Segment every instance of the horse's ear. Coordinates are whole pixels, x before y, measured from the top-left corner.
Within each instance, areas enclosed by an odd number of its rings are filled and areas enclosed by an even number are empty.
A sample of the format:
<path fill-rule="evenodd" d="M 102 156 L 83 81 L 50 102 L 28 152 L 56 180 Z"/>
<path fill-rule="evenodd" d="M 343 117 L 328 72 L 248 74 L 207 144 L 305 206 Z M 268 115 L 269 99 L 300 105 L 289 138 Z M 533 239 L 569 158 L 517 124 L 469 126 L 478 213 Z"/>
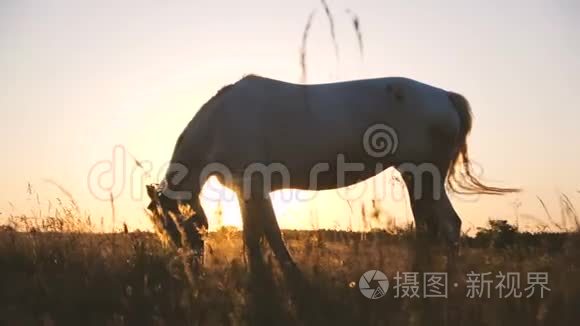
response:
<path fill-rule="evenodd" d="M 152 185 L 146 185 L 147 193 L 151 200 L 151 201 L 147 208 L 148 209 L 152 212 L 156 212 L 158 208 L 159 198 L 157 191 L 157 187 L 155 185 L 151 184 Z"/>

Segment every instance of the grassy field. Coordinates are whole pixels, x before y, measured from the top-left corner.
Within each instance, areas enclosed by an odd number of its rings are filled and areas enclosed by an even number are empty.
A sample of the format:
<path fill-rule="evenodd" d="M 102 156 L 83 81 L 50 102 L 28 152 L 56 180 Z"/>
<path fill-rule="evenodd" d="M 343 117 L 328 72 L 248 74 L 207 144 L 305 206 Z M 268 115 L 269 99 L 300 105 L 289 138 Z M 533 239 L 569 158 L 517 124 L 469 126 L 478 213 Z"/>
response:
<path fill-rule="evenodd" d="M 330 231 L 285 231 L 284 235 L 292 253 L 303 273 L 304 280 L 286 279 L 268 249 L 263 254 L 269 272 L 261 276 L 259 282 L 252 279 L 247 271 L 241 236 L 238 231 L 226 229 L 208 235 L 206 263 L 198 274 L 193 271 L 187 255 L 162 245 L 153 233 L 128 233 L 102 234 L 55 232 L 18 232 L 7 230 L 0 232 L 0 324 L 7 325 L 222 325 L 286 324 L 387 325 L 503 325 L 510 324 L 533 325 L 571 325 L 580 320 L 580 238 L 577 233 L 537 234 L 519 233 L 503 224 L 495 224 L 471 238 L 463 238 L 460 257 L 448 280 L 448 298 L 424 298 L 421 287 L 420 298 L 395 298 L 395 279 L 397 272 L 446 272 L 446 258 L 437 247 L 429 251 L 427 263 L 416 264 L 414 235 L 410 230 L 402 230 L 396 234 L 381 232 L 362 233 Z M 468 276 L 470 272 L 482 273 L 521 272 L 521 290 L 526 287 L 526 272 L 547 272 L 549 277 L 548 290 L 541 299 L 539 292 L 529 298 L 500 298 L 493 282 L 489 298 L 468 298 Z M 376 300 L 366 299 L 358 288 L 360 276 L 367 270 L 380 270 L 388 276 L 390 286 L 385 296 Z"/>

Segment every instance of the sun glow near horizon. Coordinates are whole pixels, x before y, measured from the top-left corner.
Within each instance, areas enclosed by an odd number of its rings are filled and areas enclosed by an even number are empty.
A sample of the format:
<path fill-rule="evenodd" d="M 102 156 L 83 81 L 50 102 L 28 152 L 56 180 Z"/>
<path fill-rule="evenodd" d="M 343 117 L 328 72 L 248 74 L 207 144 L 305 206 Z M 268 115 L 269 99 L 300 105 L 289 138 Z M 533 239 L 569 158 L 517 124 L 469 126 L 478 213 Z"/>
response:
<path fill-rule="evenodd" d="M 142 229 L 150 227 L 142 213 L 148 202 L 143 183 L 137 183 L 139 196 L 134 196 L 129 189 L 115 197 L 116 219 L 112 217 L 110 203 L 92 194 L 87 183 L 88 173 L 97 162 L 111 160 L 111 151 L 119 143 L 139 161 L 148 162 L 155 168 L 146 182 L 158 182 L 163 176 L 177 137 L 196 112 L 217 90 L 249 73 L 292 82 L 300 82 L 300 45 L 306 19 L 316 3 L 304 0 L 282 3 L 255 0 L 228 3 L 180 1 L 170 3 L 129 1 L 107 3 L 60 0 L 56 2 L 0 1 L 0 152 L 6 153 L 0 161 L 0 201 L 1 223 L 12 213 L 28 214 L 37 201 L 26 193 L 27 181 L 39 190 L 43 202 L 63 195 L 42 180 L 51 179 L 63 185 L 91 215 Z M 474 129 L 468 140 L 472 155 L 485 169 L 484 179 L 524 188 L 525 193 L 503 197 L 453 198 L 466 229 L 484 225 L 490 217 L 515 221 L 512 202 L 521 201 L 520 215 L 537 216 L 536 220 L 545 220 L 545 212 L 535 196 L 543 198 L 551 212 L 559 211 L 556 192 L 568 193 L 575 204 L 580 200 L 580 158 L 578 128 L 580 99 L 575 86 L 580 85 L 580 21 L 578 4 L 570 1 L 472 3 L 451 1 L 426 2 L 404 1 L 397 3 L 339 0 L 328 2 L 335 15 L 336 40 L 341 54 L 337 59 L 324 14 L 320 11 L 314 19 L 307 42 L 308 83 L 387 76 L 406 76 L 464 94 L 473 105 Z M 312 201 L 299 200 L 312 194 L 290 195 L 292 190 L 274 194 L 274 205 L 281 228 L 315 228 L 363 229 L 362 206 L 369 211 L 374 196 L 382 196 L 369 191 L 350 203 L 334 191 L 319 192 Z M 236 199 L 219 201 L 203 200 L 213 224 L 241 226 Z M 413 219 L 403 196 L 394 195 L 380 202 L 384 212 L 383 224 L 393 217 L 399 225 Z M 364 56 L 360 52 L 347 8 L 358 14 L 364 43 Z M 120 182 L 130 182 L 130 169 Z M 214 212 L 221 204 L 222 220 Z M 530 229 L 541 223 L 529 219 Z"/>
<path fill-rule="evenodd" d="M 292 189 L 279 190 L 271 193 L 271 200 L 281 229 L 334 229 L 338 230 L 367 231 L 373 228 L 392 227 L 396 226 L 403 227 L 412 222 L 412 214 L 410 210 L 406 188 L 396 178 L 397 172 L 391 168 L 377 176 L 349 187 L 322 191 L 308 191 Z M 221 184 L 216 177 L 210 177 L 201 191 L 200 196 L 203 208 L 208 218 L 210 231 L 218 229 L 223 226 L 230 226 L 241 228 L 243 224 L 241 218 L 238 199 L 235 193 Z"/>

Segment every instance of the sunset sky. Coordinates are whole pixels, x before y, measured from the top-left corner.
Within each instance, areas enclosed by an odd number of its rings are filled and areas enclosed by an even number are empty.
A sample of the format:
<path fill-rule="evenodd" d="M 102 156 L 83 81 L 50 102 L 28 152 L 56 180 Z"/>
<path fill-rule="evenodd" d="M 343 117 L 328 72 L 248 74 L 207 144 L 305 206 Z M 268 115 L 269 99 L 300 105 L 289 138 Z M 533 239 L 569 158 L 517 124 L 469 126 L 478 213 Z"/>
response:
<path fill-rule="evenodd" d="M 475 118 L 469 144 L 472 158 L 484 169 L 483 179 L 501 185 L 523 187 L 524 193 L 500 197 L 455 198 L 454 202 L 467 230 L 484 224 L 488 218 L 514 219 L 514 202 L 519 201 L 520 224 L 534 227 L 534 218 L 547 223 L 546 216 L 536 196 L 543 198 L 554 216 L 559 217 L 558 192 L 565 192 L 580 208 L 580 5 L 578 1 L 377 1 L 327 0 L 334 15 L 339 54 L 336 59 L 327 20 L 319 0 L 275 1 L 256 0 L 238 1 L 148 1 L 0 0 L 0 225 L 12 214 L 47 215 L 48 201 L 67 197 L 53 183 L 60 185 L 75 197 L 83 211 L 110 223 L 111 215 L 107 194 L 91 180 L 90 170 L 103 168 L 103 161 L 112 161 L 115 151 L 117 224 L 126 221 L 131 228 L 150 228 L 143 211 L 148 201 L 142 190 L 145 183 L 157 181 L 162 177 L 176 139 L 193 115 L 218 89 L 250 73 L 291 82 L 300 82 L 299 53 L 303 29 L 310 11 L 317 9 L 307 44 L 308 84 L 384 76 L 404 76 L 463 94 L 471 103 Z M 318 194 L 313 201 L 275 202 L 282 228 L 361 228 L 360 207 L 376 196 L 369 188 L 362 198 L 349 204 L 333 190 Z M 406 201 L 397 187 L 390 188 L 380 205 L 401 224 L 411 219 Z M 364 57 L 359 54 L 356 36 L 347 8 L 359 15 L 364 43 Z M 222 202 L 225 223 L 239 224 L 234 200 Z M 152 166 L 152 177 L 143 179 L 137 175 L 132 156 Z M 28 182 L 39 198 L 26 192 Z M 207 200 L 208 214 L 217 205 Z M 383 184 L 391 182 L 385 173 Z"/>

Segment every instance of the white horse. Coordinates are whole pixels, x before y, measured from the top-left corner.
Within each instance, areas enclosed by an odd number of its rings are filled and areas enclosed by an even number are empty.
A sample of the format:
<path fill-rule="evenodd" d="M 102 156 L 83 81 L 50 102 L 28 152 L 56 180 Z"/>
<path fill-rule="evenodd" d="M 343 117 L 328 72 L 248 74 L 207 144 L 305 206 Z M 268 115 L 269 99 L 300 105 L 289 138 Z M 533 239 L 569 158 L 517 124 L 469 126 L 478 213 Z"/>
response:
<path fill-rule="evenodd" d="M 463 96 L 406 78 L 380 78 L 314 85 L 298 85 L 250 75 L 222 89 L 202 107 L 177 140 L 169 170 L 161 187 L 148 186 L 148 192 L 152 200 L 149 207 L 175 244 L 188 245 L 201 256 L 203 249 L 202 229 L 207 228 L 208 222 L 200 203 L 199 194 L 208 177 L 215 174 L 220 182 L 237 193 L 243 220 L 243 231 L 249 257 L 260 257 L 259 239 L 264 234 L 280 263 L 294 265 L 283 241 L 269 196 L 270 192 L 286 188 L 312 190 L 331 189 L 348 186 L 371 177 L 392 166 L 400 171 L 408 189 L 417 232 L 421 234 L 441 235 L 449 244 L 456 244 L 460 236 L 461 221 L 448 198 L 445 185 L 458 192 L 500 194 L 518 190 L 485 186 L 472 174 L 467 152 L 466 138 L 471 128 L 472 120 L 468 102 Z M 184 219 L 178 208 L 178 202 L 188 203 L 196 214 Z M 455 170 L 456 165 L 462 165 L 461 174 Z"/>

